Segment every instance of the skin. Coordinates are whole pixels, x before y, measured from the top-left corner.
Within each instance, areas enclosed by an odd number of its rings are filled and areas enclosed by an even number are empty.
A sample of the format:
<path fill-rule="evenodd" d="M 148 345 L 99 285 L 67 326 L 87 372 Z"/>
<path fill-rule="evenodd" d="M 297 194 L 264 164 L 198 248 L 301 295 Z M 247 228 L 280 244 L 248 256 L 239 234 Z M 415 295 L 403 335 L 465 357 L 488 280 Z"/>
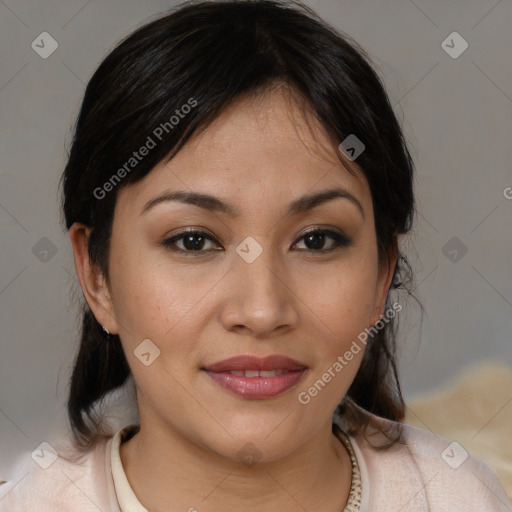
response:
<path fill-rule="evenodd" d="M 381 318 L 397 255 L 379 266 L 371 193 L 365 178 L 353 161 L 354 177 L 343 167 L 318 124 L 310 115 L 308 124 L 299 107 L 282 89 L 277 89 L 233 103 L 203 132 L 195 135 L 167 165 L 159 164 L 142 180 L 119 191 L 114 216 L 109 264 L 110 282 L 89 261 L 86 248 L 89 228 L 77 223 L 70 230 L 77 272 L 85 297 L 98 322 L 110 332 L 119 334 L 136 384 L 141 432 L 120 446 L 121 457 L 128 480 L 141 503 L 151 511 L 267 511 L 342 510 L 348 498 L 351 474 L 348 453 L 331 431 L 331 415 L 354 379 L 363 355 L 363 349 L 306 406 L 297 401 L 298 394 L 312 386 L 363 331 Z M 257 355 L 282 354 L 301 362 L 309 368 L 296 387 L 270 399 L 251 400 L 231 394 L 214 382 L 199 368 L 241 353 Z M 212 194 L 240 208 L 238 218 L 175 201 L 162 202 L 141 215 L 144 205 L 161 192 L 181 189 Z M 335 198 L 299 215 L 285 216 L 290 201 L 331 187 L 343 187 L 361 203 L 364 214 L 347 198 Z M 185 228 L 204 229 L 214 238 L 203 242 L 202 253 L 190 251 L 191 256 L 172 251 L 161 243 Z M 316 246 L 302 237 L 316 227 L 344 233 L 352 242 L 322 254 L 319 250 L 336 247 L 329 235 Z M 254 238 L 264 251 L 253 263 L 247 263 L 234 251 L 248 235 Z M 162 351 L 148 367 L 133 354 L 143 339 L 149 339 Z M 257 464 L 247 466 L 238 454 L 250 441 L 261 457 Z M 185 251 L 183 238 L 174 244 Z"/>

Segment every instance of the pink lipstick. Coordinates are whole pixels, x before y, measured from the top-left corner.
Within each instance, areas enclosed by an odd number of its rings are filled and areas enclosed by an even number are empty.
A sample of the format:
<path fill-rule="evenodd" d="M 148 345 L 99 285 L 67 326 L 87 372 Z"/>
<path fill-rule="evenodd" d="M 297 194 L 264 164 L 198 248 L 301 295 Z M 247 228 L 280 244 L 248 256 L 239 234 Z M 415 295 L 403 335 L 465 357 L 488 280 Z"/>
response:
<path fill-rule="evenodd" d="M 230 358 L 202 368 L 212 380 L 225 389 L 239 396 L 250 399 L 264 399 L 279 395 L 293 387 L 307 370 L 306 366 L 285 356 L 277 355 L 272 355 L 262 358 L 256 356 L 244 355 Z"/>

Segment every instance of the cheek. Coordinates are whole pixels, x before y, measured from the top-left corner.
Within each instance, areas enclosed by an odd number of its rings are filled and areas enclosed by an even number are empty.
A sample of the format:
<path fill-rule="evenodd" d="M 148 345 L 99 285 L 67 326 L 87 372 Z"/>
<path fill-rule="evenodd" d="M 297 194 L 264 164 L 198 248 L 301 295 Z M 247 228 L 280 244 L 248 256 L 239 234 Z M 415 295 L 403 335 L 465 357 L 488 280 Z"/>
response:
<path fill-rule="evenodd" d="M 348 390 L 358 371 L 366 348 L 361 336 L 368 327 L 373 304 L 375 285 L 375 276 L 369 267 L 351 265 L 349 271 L 340 267 L 337 279 L 317 276 L 315 290 L 310 290 L 306 296 L 308 305 L 316 318 L 315 327 L 311 332 L 311 346 L 307 349 L 311 356 L 311 374 L 302 387 L 297 391 L 299 403 L 304 405 L 309 417 L 324 416 L 326 410 L 334 410 Z"/>
<path fill-rule="evenodd" d="M 116 270 L 117 281 L 112 283 L 116 291 L 114 299 L 116 319 L 118 323 L 123 348 L 139 391 L 152 408 L 157 409 L 164 403 L 175 406 L 188 398 L 186 393 L 181 394 L 179 382 L 185 382 L 191 370 L 196 368 L 197 364 L 193 356 L 199 336 L 200 322 L 197 316 L 199 310 L 198 303 L 205 291 L 195 287 L 185 272 L 175 272 L 170 276 L 170 270 L 163 271 L 149 262 L 142 264 L 133 264 L 125 260 Z"/>
<path fill-rule="evenodd" d="M 329 274 L 315 275 L 308 280 L 307 293 L 303 293 L 307 299 L 307 303 L 320 321 L 319 326 L 323 326 L 322 330 L 341 341 L 356 336 L 369 325 L 375 299 L 376 281 L 377 272 L 369 265 L 359 262 L 355 264 L 342 264 L 334 266 L 330 269 Z"/>
<path fill-rule="evenodd" d="M 142 257 L 126 257 L 119 260 L 112 272 L 112 283 L 114 312 L 123 344 L 132 349 L 144 339 L 149 338 L 162 349 L 170 350 L 169 342 L 182 330 L 187 318 L 194 309 L 204 292 L 187 273 L 161 265 L 159 261 L 146 256 Z"/>

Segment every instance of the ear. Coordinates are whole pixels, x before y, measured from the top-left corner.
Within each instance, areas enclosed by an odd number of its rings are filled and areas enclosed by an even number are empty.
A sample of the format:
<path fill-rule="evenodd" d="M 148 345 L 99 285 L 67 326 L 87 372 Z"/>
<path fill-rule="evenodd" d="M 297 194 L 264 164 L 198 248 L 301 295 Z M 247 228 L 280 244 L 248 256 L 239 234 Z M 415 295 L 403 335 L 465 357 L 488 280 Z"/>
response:
<path fill-rule="evenodd" d="M 91 262 L 88 251 L 88 244 L 91 228 L 79 223 L 74 223 L 70 228 L 69 233 L 74 255 L 75 268 L 85 298 L 92 312 L 96 319 L 110 334 L 118 334 L 118 327 L 115 319 L 110 292 L 105 278 L 99 267 Z"/>
<path fill-rule="evenodd" d="M 384 309 L 387 297 L 393 278 L 394 271 L 398 256 L 398 249 L 396 244 L 390 254 L 388 259 L 379 264 L 379 271 L 377 283 L 376 294 L 375 307 L 372 314 L 370 325 L 375 325 L 385 313 Z"/>

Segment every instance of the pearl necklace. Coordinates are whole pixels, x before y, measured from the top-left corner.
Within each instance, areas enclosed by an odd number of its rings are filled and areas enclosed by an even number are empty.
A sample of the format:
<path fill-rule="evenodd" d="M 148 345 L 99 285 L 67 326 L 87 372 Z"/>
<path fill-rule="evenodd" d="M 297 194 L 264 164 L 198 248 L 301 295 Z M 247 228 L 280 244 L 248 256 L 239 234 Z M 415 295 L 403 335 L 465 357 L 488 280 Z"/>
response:
<path fill-rule="evenodd" d="M 336 424 L 334 424 L 335 428 L 335 434 L 345 446 L 349 454 L 351 462 L 351 486 L 348 501 L 342 512 L 359 512 L 362 498 L 362 492 L 361 477 L 359 468 L 352 445 L 347 434 Z"/>

